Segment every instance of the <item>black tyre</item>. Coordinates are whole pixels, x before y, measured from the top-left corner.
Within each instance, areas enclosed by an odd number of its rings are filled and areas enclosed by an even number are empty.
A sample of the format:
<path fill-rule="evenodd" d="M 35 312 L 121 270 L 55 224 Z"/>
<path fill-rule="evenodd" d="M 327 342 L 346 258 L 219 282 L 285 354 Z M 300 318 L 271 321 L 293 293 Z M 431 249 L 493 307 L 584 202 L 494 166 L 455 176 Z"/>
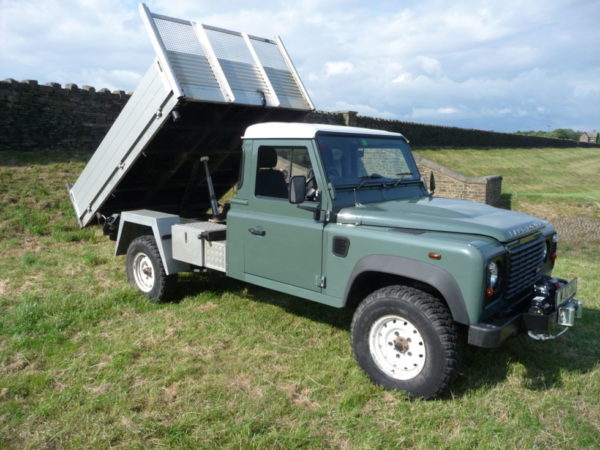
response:
<path fill-rule="evenodd" d="M 351 330 L 353 351 L 359 365 L 375 383 L 388 389 L 405 391 L 414 397 L 433 398 L 447 389 L 457 373 L 459 356 L 458 333 L 457 328 L 446 305 L 438 299 L 420 290 L 404 286 L 390 286 L 378 290 L 366 297 L 354 313 Z"/>
<path fill-rule="evenodd" d="M 177 278 L 177 274 L 167 275 L 166 274 L 159 251 L 154 238 L 152 235 L 143 235 L 133 240 L 130 244 L 128 248 L 126 260 L 126 269 L 129 282 L 147 297 L 154 302 L 161 302 L 171 299 L 174 295 Z"/>

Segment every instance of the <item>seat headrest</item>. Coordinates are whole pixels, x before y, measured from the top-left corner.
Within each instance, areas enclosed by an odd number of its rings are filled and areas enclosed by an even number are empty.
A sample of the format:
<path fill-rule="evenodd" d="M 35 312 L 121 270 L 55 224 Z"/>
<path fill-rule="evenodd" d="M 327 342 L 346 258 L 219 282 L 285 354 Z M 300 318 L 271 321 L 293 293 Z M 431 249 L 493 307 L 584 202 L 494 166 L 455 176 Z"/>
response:
<path fill-rule="evenodd" d="M 277 154 L 274 148 L 268 147 L 264 147 L 259 150 L 258 161 L 258 168 L 274 168 L 277 164 Z"/>

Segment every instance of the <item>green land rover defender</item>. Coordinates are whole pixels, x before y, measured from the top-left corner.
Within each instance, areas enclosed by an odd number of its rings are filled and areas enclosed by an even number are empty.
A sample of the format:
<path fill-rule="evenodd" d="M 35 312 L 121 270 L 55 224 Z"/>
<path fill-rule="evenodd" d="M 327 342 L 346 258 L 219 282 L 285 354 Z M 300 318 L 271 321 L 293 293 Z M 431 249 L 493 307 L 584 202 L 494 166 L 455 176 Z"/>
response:
<path fill-rule="evenodd" d="M 527 215 L 469 201 L 435 197 L 433 180 L 427 185 L 416 165 L 406 138 L 398 133 L 336 125 L 303 123 L 304 118 L 314 108 L 279 38 L 271 40 L 153 14 L 142 4 L 141 11 L 158 56 L 69 193 L 81 227 L 97 221 L 116 243 L 116 255 L 125 255 L 128 280 L 152 301 L 164 301 L 173 296 L 178 272 L 215 271 L 232 278 L 338 308 L 352 308 L 351 343 L 358 364 L 376 384 L 428 399 L 445 391 L 457 373 L 462 340 L 479 347 L 496 348 L 508 337 L 522 331 L 539 340 L 552 339 L 570 328 L 581 315 L 581 303 L 574 298 L 578 284 L 551 276 L 556 256 L 558 235 L 550 223 Z"/>

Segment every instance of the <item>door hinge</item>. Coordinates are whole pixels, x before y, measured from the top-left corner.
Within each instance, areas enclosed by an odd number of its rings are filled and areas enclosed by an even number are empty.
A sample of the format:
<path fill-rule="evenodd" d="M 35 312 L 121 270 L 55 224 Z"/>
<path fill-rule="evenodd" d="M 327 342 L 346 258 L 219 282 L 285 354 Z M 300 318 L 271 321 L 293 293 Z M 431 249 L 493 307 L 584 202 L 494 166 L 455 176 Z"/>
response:
<path fill-rule="evenodd" d="M 326 286 L 326 277 L 322 275 L 315 275 L 315 285 L 321 288 L 325 288 Z"/>

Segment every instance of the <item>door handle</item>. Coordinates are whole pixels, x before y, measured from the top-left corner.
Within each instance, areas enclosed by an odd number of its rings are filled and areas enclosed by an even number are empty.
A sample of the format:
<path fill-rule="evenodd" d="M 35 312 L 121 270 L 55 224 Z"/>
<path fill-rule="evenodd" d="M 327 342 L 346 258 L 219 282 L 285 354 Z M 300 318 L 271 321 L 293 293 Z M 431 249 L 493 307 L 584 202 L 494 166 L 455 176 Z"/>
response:
<path fill-rule="evenodd" d="M 261 230 L 253 228 L 249 228 L 248 230 L 251 234 L 259 236 L 264 236 L 266 235 L 266 231 L 265 230 Z"/>

